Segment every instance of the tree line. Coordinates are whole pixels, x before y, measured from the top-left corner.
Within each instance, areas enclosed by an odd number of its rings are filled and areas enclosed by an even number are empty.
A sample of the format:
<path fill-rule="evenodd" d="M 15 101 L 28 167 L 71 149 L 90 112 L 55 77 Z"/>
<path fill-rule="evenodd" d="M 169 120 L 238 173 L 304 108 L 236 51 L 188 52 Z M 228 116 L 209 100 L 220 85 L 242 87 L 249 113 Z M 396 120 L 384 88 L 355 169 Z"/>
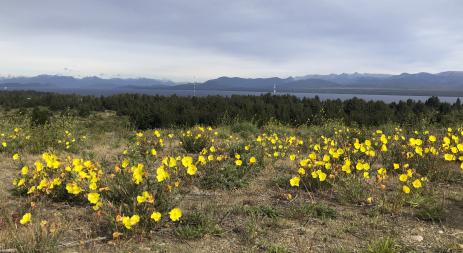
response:
<path fill-rule="evenodd" d="M 47 92 L 27 91 L 0 91 L 0 106 L 6 110 L 33 108 L 35 114 L 40 115 L 42 109 L 52 112 L 69 110 L 82 116 L 86 116 L 93 112 L 109 110 L 114 111 L 119 115 L 128 116 L 133 125 L 140 129 L 167 127 L 186 127 L 198 124 L 211 125 L 217 125 L 235 121 L 251 121 L 260 126 L 272 120 L 295 126 L 306 124 L 321 124 L 328 120 L 340 120 L 349 125 L 368 126 L 375 126 L 390 123 L 397 123 L 403 125 L 415 125 L 419 123 L 448 125 L 463 122 L 463 112 L 460 98 L 454 103 L 441 102 L 438 97 L 431 97 L 424 102 L 411 100 L 388 103 L 381 101 L 367 101 L 357 98 L 345 100 L 321 100 L 317 97 L 313 98 L 300 98 L 289 95 L 280 95 L 276 96 L 268 94 L 258 96 L 244 95 L 195 97 L 166 96 L 137 94 L 120 94 L 109 96 L 85 96 L 73 94 L 60 94 Z"/>

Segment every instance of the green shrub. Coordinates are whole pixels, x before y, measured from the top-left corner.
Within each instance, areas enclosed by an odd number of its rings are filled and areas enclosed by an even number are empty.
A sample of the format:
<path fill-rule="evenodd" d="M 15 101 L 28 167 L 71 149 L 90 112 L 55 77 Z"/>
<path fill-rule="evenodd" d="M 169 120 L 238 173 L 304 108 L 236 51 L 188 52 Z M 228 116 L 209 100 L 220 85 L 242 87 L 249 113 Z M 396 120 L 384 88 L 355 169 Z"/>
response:
<path fill-rule="evenodd" d="M 339 177 L 337 181 L 333 185 L 335 193 L 336 200 L 341 203 L 359 204 L 364 202 L 368 197 L 368 191 L 366 190 L 365 183 L 361 178 L 356 177 L 353 175 L 343 177 Z"/>
<path fill-rule="evenodd" d="M 257 135 L 259 132 L 259 130 L 257 126 L 250 122 L 234 122 L 230 127 L 231 131 L 234 133 L 239 134 L 243 137 L 248 137 L 253 135 Z"/>
<path fill-rule="evenodd" d="M 187 136 L 181 136 L 180 139 L 182 147 L 184 148 L 186 152 L 191 153 L 197 153 L 201 152 L 205 148 L 209 147 L 210 143 L 209 139 L 207 138 L 202 137 L 198 138 L 195 136 L 189 136 L 185 135 Z"/>
<path fill-rule="evenodd" d="M 31 121 L 32 125 L 36 126 L 43 125 L 50 122 L 50 119 L 53 115 L 51 111 L 46 108 L 44 108 L 34 107 L 34 108 L 31 113 Z"/>

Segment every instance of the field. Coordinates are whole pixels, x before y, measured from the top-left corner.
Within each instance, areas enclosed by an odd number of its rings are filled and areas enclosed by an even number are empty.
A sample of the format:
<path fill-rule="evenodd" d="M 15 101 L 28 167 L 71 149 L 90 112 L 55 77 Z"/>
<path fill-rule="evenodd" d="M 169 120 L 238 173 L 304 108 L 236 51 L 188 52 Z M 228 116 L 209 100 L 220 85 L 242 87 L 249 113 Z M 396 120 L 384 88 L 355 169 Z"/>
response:
<path fill-rule="evenodd" d="M 317 125 L 294 127 L 272 122 L 259 127 L 249 122 L 233 122 L 213 127 L 202 127 L 135 130 L 126 118 L 109 111 L 94 113 L 87 117 L 55 113 L 47 122 L 35 122 L 25 112 L 10 110 L 0 112 L 0 252 L 288 252 L 463 252 L 463 129 L 458 126 L 401 127 L 397 125 L 383 125 L 379 127 L 354 127 L 330 120 Z"/>

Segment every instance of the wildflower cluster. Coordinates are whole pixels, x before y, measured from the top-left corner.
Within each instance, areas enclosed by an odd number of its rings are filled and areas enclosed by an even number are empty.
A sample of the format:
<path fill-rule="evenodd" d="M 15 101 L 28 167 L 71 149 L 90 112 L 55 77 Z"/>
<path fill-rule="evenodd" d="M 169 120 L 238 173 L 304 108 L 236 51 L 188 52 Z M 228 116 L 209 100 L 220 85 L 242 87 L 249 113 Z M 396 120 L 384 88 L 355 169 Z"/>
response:
<path fill-rule="evenodd" d="M 103 166 L 97 161 L 48 152 L 42 154 L 41 158 L 31 164 L 24 163 L 21 154 L 15 153 L 11 156 L 20 169 L 18 177 L 13 181 L 16 190 L 35 199 L 45 197 L 58 201 L 77 202 L 93 210 L 101 221 L 107 223 L 116 237 L 125 232 L 146 229 L 153 230 L 167 223 L 180 221 L 183 214 L 180 199 L 193 185 L 205 188 L 237 188 L 243 186 L 260 169 L 283 161 L 288 163 L 290 171 L 278 171 L 285 174 L 292 173 L 287 183 L 294 191 L 303 185 L 307 189 L 313 189 L 313 185 L 331 187 L 337 182 L 346 178 L 354 178 L 360 180 L 373 190 L 393 190 L 404 195 L 420 191 L 429 181 L 429 171 L 438 171 L 437 162 L 458 163 L 463 170 L 463 129 L 448 129 L 443 133 L 424 131 L 405 132 L 401 129 L 367 131 L 346 127 L 336 128 L 321 135 L 280 133 L 267 131 L 245 139 L 208 127 L 199 126 L 185 131 L 168 131 L 160 130 L 138 131 L 134 133 L 125 149 L 112 161 Z M 76 141 L 71 133 L 66 131 L 62 142 L 67 150 Z M 34 217 L 29 211 L 21 218 L 20 224 L 28 224 Z M 21 131 L 16 129 L 14 134 L 19 135 Z"/>
<path fill-rule="evenodd" d="M 0 131 L 0 153 L 10 153 L 15 152 L 23 147 L 30 139 L 30 135 L 26 134 L 24 130 L 20 128 L 17 127 L 12 130 L 8 131 L 3 131 L 5 132 Z"/>
<path fill-rule="evenodd" d="M 363 178 L 369 185 L 375 185 L 384 190 L 388 184 L 395 188 L 398 184 L 398 189 L 407 194 L 414 190 L 420 189 L 429 179 L 425 176 L 431 169 L 438 170 L 435 166 L 437 161 L 450 161 L 462 163 L 463 159 L 463 144 L 459 143 L 463 133 L 461 129 L 455 132 L 449 129 L 447 133 L 440 137 L 436 134 L 432 134 L 428 131 L 421 132 L 415 131 L 407 135 L 400 128 L 396 128 L 389 135 L 380 130 L 375 131 L 361 140 L 353 135 L 345 135 L 341 134 L 352 130 L 348 128 L 335 129 L 333 137 L 320 136 L 317 140 L 312 138 L 305 141 L 309 147 L 308 154 L 296 153 L 290 155 L 290 160 L 295 162 L 293 166 L 297 173 L 290 179 L 289 184 L 294 187 L 299 186 L 302 179 L 306 177 L 308 182 L 314 179 L 329 184 L 335 182 L 339 177 L 350 176 Z"/>

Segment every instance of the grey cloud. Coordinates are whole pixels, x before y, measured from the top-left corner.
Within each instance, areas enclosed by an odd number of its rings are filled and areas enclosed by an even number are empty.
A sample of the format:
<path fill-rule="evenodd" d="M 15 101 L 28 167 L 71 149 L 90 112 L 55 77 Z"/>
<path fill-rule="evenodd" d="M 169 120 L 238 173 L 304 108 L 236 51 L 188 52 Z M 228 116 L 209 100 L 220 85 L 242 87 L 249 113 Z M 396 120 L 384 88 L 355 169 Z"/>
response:
<path fill-rule="evenodd" d="M 259 69 L 271 66 L 288 69 L 288 76 L 296 64 L 306 64 L 307 72 L 316 71 L 313 64 L 333 65 L 333 72 L 347 71 L 367 66 L 370 61 L 379 69 L 400 71 L 401 67 L 405 71 L 418 67 L 433 68 L 432 62 L 436 63 L 435 69 L 449 66 L 437 63 L 454 62 L 455 53 L 463 51 L 461 29 L 463 25 L 463 2 L 456 0 L 369 1 L 365 0 L 347 1 L 335 0 L 327 1 L 229 0 L 192 1 L 184 0 L 147 1 L 139 0 L 100 1 L 90 0 L 71 1 L 57 0 L 28 1 L 22 0 L 4 0 L 0 8 L 0 40 L 29 40 L 32 44 L 39 36 L 41 42 L 57 37 L 75 38 L 126 45 L 136 54 L 147 56 L 141 49 L 166 46 L 218 56 L 235 58 L 237 62 L 252 62 Z M 345 70 L 339 69 L 337 61 L 350 60 L 354 63 Z M 231 73 L 241 66 L 230 66 Z M 180 54 L 173 56 L 182 61 Z M 138 53 L 135 45 L 141 45 Z M 355 62 L 366 62 L 356 66 Z M 370 69 L 357 69 L 362 72 Z"/>

